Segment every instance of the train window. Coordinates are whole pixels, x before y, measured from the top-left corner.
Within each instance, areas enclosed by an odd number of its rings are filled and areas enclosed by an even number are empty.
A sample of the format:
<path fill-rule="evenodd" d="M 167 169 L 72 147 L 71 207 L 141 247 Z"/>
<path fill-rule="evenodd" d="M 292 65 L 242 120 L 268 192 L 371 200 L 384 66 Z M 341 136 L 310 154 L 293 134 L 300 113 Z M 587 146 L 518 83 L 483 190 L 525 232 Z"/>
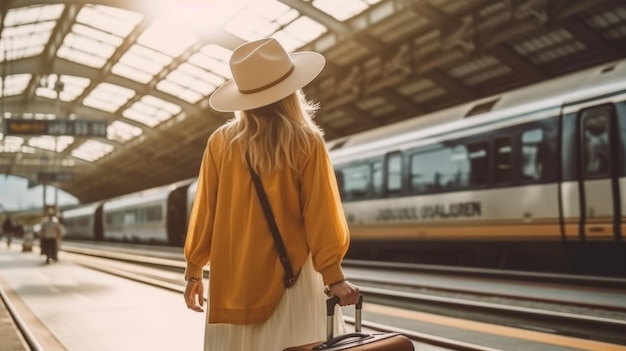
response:
<path fill-rule="evenodd" d="M 511 180 L 512 168 L 512 156 L 511 137 L 502 137 L 495 140 L 494 149 L 495 154 L 494 171 L 494 180 L 496 184 L 510 183 Z"/>
<path fill-rule="evenodd" d="M 343 182 L 343 193 L 346 201 L 363 199 L 368 197 L 371 180 L 371 166 L 367 163 L 358 165 L 347 167 L 340 170 L 342 174 Z"/>
<path fill-rule="evenodd" d="M 156 205 L 150 207 L 146 209 L 146 221 L 151 222 L 158 222 L 162 220 L 162 208 L 160 205 Z"/>
<path fill-rule="evenodd" d="M 469 161 L 467 148 L 463 145 L 458 145 L 452 149 L 452 152 L 450 156 L 450 159 L 453 165 L 454 169 L 452 186 L 451 188 L 456 190 L 461 189 L 467 188 L 469 185 L 470 163 Z"/>
<path fill-rule="evenodd" d="M 583 168 L 587 177 L 607 176 L 609 172 L 610 157 L 609 136 L 609 132 L 610 110 L 606 109 L 594 110 L 588 112 L 583 115 L 582 123 L 583 127 L 583 143 L 582 147 L 583 155 Z"/>
<path fill-rule="evenodd" d="M 537 129 L 528 130 L 522 133 L 522 172 L 523 180 L 527 182 L 539 181 L 541 179 L 542 169 L 542 165 L 540 161 L 539 154 L 540 145 L 543 141 L 544 138 L 542 129 L 536 128 Z"/>
<path fill-rule="evenodd" d="M 106 225 L 110 228 L 122 228 L 122 227 L 124 223 L 124 214 L 121 212 L 113 212 L 106 215 Z"/>
<path fill-rule="evenodd" d="M 557 180 L 557 168 L 559 164 L 557 146 L 557 119 L 553 118 L 541 122 L 526 126 L 521 136 L 521 153 L 522 165 L 521 169 L 522 181 L 526 183 L 549 182 Z M 565 163 L 569 164 L 572 160 L 564 160 Z M 566 139 L 567 133 L 564 133 L 564 139 Z M 564 125 L 564 131 L 568 130 Z M 567 169 L 568 165 L 563 168 Z"/>
<path fill-rule="evenodd" d="M 386 186 L 388 192 L 396 192 L 402 189 L 402 158 L 400 153 L 393 154 L 387 155 L 387 182 Z"/>
<path fill-rule="evenodd" d="M 382 161 L 376 161 L 372 163 L 372 190 L 374 197 L 378 197 L 382 196 L 383 192 L 383 180 Z"/>
<path fill-rule="evenodd" d="M 411 188 L 414 193 L 423 193 L 436 192 L 444 190 L 451 190 L 458 187 L 458 165 L 454 158 L 453 150 L 447 148 L 413 154 L 410 159 L 411 165 L 410 172 Z"/>
<path fill-rule="evenodd" d="M 469 163 L 469 174 L 465 177 L 469 178 L 469 186 L 483 186 L 489 184 L 489 153 L 488 155 L 489 146 L 487 142 L 477 142 L 479 143 L 467 144 L 467 156 Z"/>
<path fill-rule="evenodd" d="M 136 218 L 135 213 L 131 212 L 129 213 L 125 213 L 124 216 L 124 225 L 127 226 L 131 226 L 135 224 Z"/>

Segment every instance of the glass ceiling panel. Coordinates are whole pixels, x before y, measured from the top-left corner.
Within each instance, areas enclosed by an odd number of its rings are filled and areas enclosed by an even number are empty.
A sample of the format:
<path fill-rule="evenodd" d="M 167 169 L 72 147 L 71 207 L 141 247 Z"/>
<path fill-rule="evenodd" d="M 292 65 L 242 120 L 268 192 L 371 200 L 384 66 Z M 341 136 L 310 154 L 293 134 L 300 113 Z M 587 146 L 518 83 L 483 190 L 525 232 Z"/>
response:
<path fill-rule="evenodd" d="M 73 25 L 72 30 L 65 38 L 63 44 L 57 52 L 58 56 L 78 63 L 97 68 L 102 68 L 123 42 L 125 38 L 143 18 L 141 14 L 100 5 L 85 5 L 77 16 L 77 23 Z"/>
<path fill-rule="evenodd" d="M 31 74 L 17 74 L 15 75 L 10 75 L 6 76 L 4 80 L 0 79 L 0 95 L 7 96 L 17 95 L 23 93 L 31 79 Z"/>
<path fill-rule="evenodd" d="M 57 52 L 57 56 L 78 63 L 92 67 L 97 68 L 101 68 L 107 63 L 105 58 L 96 56 L 89 53 L 81 50 L 77 50 L 68 45 L 64 44 Z M 71 32 L 66 37 L 65 41 L 71 38 L 76 38 Z"/>
<path fill-rule="evenodd" d="M 58 137 L 46 136 L 40 136 L 38 137 L 33 137 L 28 140 L 28 145 L 32 147 L 46 150 L 51 151 L 61 152 L 67 148 L 74 140 L 74 138 L 70 136 L 62 136 Z"/>
<path fill-rule="evenodd" d="M 63 88 L 60 94 L 60 100 L 67 102 L 73 101 L 82 94 L 91 81 L 88 78 L 64 75 L 62 75 L 60 79 L 63 84 Z M 39 96 L 51 99 L 57 99 L 57 94 L 55 90 L 55 85 L 59 76 L 53 74 L 41 79 L 39 87 L 36 90 L 36 95 Z"/>
<path fill-rule="evenodd" d="M 111 140 L 115 141 L 119 143 L 124 143 L 130 140 L 143 134 L 143 130 L 141 128 L 125 123 L 121 121 L 114 121 L 108 126 L 107 133 L 107 138 Z"/>
<path fill-rule="evenodd" d="M 64 4 L 56 4 L 52 5 L 41 5 L 10 9 L 5 16 L 3 24 L 4 26 L 0 40 L 0 61 L 9 60 L 13 60 L 36 55 L 41 53 L 49 39 L 52 31 L 64 8 Z"/>
<path fill-rule="evenodd" d="M 66 35 L 62 45 L 57 52 L 58 56 L 74 62 L 97 68 L 103 67 L 121 45 L 126 37 L 143 18 L 141 14 L 100 5 L 85 5 L 77 16 L 77 23 L 72 26 L 72 31 Z"/>
<path fill-rule="evenodd" d="M 135 44 L 124 54 L 112 68 L 113 73 L 145 84 L 151 80 L 158 72 L 162 71 L 164 67 L 172 62 L 173 58 L 169 56 L 148 48 Z"/>
<path fill-rule="evenodd" d="M 89 162 L 93 162 L 103 157 L 112 152 L 115 149 L 112 145 L 95 140 L 88 140 L 71 152 L 72 156 Z"/>
<path fill-rule="evenodd" d="M 612 40 L 617 40 L 626 36 L 626 5 L 618 6 L 599 13 L 594 16 L 590 19 L 588 21 L 593 27 L 603 29 L 604 33 Z"/>
<path fill-rule="evenodd" d="M 88 96 L 82 101 L 85 106 L 91 107 L 112 113 L 116 111 L 135 95 L 135 91 L 131 89 L 126 88 L 108 83 L 101 83 L 94 88 Z"/>
<path fill-rule="evenodd" d="M 229 66 L 229 62 L 232 51 L 217 45 L 211 44 L 203 47 L 200 51 L 189 58 L 189 62 L 207 70 L 207 71 L 211 71 L 227 79 L 231 79 L 232 75 Z"/>
<path fill-rule="evenodd" d="M 343 0 L 339 1 L 335 0 L 313 0 L 313 6 L 335 18 L 340 21 L 346 20 L 362 12 L 367 9 L 372 5 L 381 1 L 379 0 Z"/>
<path fill-rule="evenodd" d="M 150 95 L 147 95 L 142 97 L 140 101 L 135 102 L 131 107 L 125 110 L 122 115 L 127 118 L 139 122 L 148 126 L 153 127 L 168 119 L 182 110 L 180 106 L 174 104 Z"/>
<path fill-rule="evenodd" d="M 192 104 L 209 95 L 219 86 L 227 80 L 232 78 L 229 65 L 231 50 L 210 43 L 202 48 L 188 59 L 188 63 L 183 63 L 172 72 L 163 80 L 156 85 L 157 89 L 177 97 Z"/>
<path fill-rule="evenodd" d="M 300 15 L 298 11 L 276 0 L 260 0 L 258 1 L 252 1 L 229 21 L 225 25 L 226 30 L 246 40 L 251 40 L 270 36 L 284 25 L 292 21 Z"/>
<path fill-rule="evenodd" d="M 94 5 L 88 4 L 83 7 L 77 16 L 77 22 L 85 24 L 98 29 L 103 32 L 113 34 L 121 38 L 128 36 L 138 23 L 143 20 L 144 16 L 142 14 L 122 9 L 100 5 Z"/>
<path fill-rule="evenodd" d="M 183 63 L 168 75 L 164 81 L 159 82 L 157 89 L 178 97 L 192 104 L 197 102 L 202 98 L 212 93 L 215 89 L 227 80 L 222 77 L 190 63 Z"/>
<path fill-rule="evenodd" d="M 0 152 L 13 153 L 34 153 L 35 149 L 24 145 L 24 138 L 20 137 L 12 136 L 5 136 L 3 139 L 3 134 L 0 134 L 0 138 L 2 141 L 0 144 Z"/>
<path fill-rule="evenodd" d="M 285 48 L 289 52 L 293 51 L 316 39 L 328 30 L 326 27 L 306 16 L 302 16 L 283 28 L 283 30 L 278 31 L 273 35 Z"/>

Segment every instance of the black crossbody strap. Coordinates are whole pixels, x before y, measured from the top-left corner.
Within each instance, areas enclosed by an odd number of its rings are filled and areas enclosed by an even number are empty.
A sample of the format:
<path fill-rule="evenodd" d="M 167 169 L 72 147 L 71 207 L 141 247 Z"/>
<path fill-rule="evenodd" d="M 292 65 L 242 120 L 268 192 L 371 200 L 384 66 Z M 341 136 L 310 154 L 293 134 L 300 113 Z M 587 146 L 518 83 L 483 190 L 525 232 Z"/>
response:
<path fill-rule="evenodd" d="M 263 208 L 264 213 L 275 243 L 280 259 L 280 261 L 285 271 L 285 286 L 288 288 L 295 284 L 296 279 L 283 242 L 273 215 L 270 205 L 259 175 L 254 171 L 247 155 L 246 154 L 246 159 L 251 176 L 259 199 Z"/>

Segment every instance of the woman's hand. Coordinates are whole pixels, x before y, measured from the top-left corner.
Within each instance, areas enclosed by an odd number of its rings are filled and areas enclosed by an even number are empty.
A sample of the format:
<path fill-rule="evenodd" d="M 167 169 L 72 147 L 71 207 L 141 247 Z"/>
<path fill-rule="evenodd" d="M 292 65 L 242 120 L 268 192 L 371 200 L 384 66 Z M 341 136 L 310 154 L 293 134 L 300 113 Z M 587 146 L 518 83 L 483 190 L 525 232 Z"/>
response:
<path fill-rule="evenodd" d="M 344 306 L 356 304 L 358 303 L 360 293 L 359 288 L 352 284 L 347 281 L 342 282 L 331 285 L 329 295 L 339 297 L 340 299 L 339 305 Z"/>
<path fill-rule="evenodd" d="M 186 287 L 184 294 L 185 302 L 188 308 L 199 313 L 204 311 L 202 307 L 204 304 L 204 293 L 203 295 L 204 286 L 202 280 L 197 281 L 188 281 Z"/>

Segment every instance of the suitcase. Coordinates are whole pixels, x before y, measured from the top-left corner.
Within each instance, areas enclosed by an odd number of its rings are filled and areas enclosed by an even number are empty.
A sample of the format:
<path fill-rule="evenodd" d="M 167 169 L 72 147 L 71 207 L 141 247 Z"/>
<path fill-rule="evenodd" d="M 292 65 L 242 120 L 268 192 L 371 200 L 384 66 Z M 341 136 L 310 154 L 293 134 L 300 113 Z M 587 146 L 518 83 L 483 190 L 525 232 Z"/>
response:
<path fill-rule="evenodd" d="M 335 305 L 339 303 L 339 297 L 333 297 L 327 300 L 327 340 L 288 348 L 282 351 L 338 351 L 342 350 L 357 351 L 414 351 L 413 343 L 406 337 L 398 333 L 361 333 L 362 308 L 363 296 L 361 295 L 356 306 L 355 321 L 355 332 L 336 336 L 333 335 L 334 325 L 334 315 Z"/>

